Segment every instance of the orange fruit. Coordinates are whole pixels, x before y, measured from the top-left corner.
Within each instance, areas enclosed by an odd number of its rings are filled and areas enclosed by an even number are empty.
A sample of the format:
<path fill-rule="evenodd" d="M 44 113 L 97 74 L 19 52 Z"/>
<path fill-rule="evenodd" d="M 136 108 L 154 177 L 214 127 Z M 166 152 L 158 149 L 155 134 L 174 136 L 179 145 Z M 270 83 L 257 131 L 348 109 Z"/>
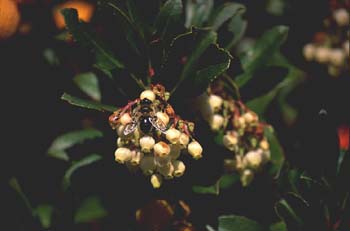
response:
<path fill-rule="evenodd" d="M 93 15 L 95 7 L 94 5 L 88 2 L 83 1 L 79 0 L 72 0 L 56 6 L 53 11 L 53 17 L 57 28 L 62 29 L 65 27 L 65 23 L 64 18 L 61 13 L 60 11 L 65 8 L 73 8 L 77 10 L 79 19 L 85 22 L 89 22 L 91 19 Z"/>
<path fill-rule="evenodd" d="M 20 21 L 20 13 L 18 9 L 17 4 L 14 0 L 0 0 L 0 40 L 6 39 L 12 36 L 16 31 Z"/>

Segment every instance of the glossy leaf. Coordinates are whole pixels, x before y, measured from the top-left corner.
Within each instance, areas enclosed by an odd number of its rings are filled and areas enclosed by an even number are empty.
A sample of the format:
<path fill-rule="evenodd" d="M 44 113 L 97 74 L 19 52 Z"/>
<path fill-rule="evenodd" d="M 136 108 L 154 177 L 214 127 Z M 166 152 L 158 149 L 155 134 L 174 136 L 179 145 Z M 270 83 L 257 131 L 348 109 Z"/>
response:
<path fill-rule="evenodd" d="M 236 77 L 236 82 L 240 87 L 247 83 L 252 77 L 255 72 L 260 68 L 267 64 L 270 58 L 278 51 L 280 47 L 287 38 L 288 31 L 288 27 L 284 26 L 276 26 L 263 34 L 262 36 L 252 48 L 243 54 L 240 58 L 244 69 L 244 73 Z"/>
<path fill-rule="evenodd" d="M 35 213 L 37 217 L 38 217 L 43 228 L 48 229 L 46 228 L 50 228 L 52 219 L 52 215 L 54 211 L 54 210 L 53 206 L 47 204 L 43 204 L 38 206 L 35 208 Z"/>
<path fill-rule="evenodd" d="M 64 17 L 65 21 L 66 24 L 69 31 L 73 36 L 75 40 L 84 45 L 92 49 L 98 54 L 104 57 L 106 61 L 107 61 L 115 66 L 115 68 L 124 68 L 124 66 L 122 62 L 112 53 L 110 51 L 108 48 L 106 48 L 104 44 L 96 39 L 85 27 L 85 25 L 81 22 L 79 22 L 78 15 L 76 9 L 63 9 L 61 12 Z"/>
<path fill-rule="evenodd" d="M 213 13 L 209 20 L 208 24 L 213 30 L 217 31 L 225 22 L 229 20 L 236 15 L 240 13 L 245 11 L 245 9 L 244 5 L 237 3 L 225 3 L 217 8 Z"/>
<path fill-rule="evenodd" d="M 234 34 L 233 35 L 232 39 L 226 44 L 225 45 L 225 49 L 227 49 L 229 50 L 237 44 L 243 36 L 247 28 L 248 23 L 247 20 L 243 19 L 243 15 L 245 12 L 245 8 L 240 8 L 240 9 L 233 17 L 230 21 L 227 27 L 228 27 L 228 31 L 229 31 Z"/>
<path fill-rule="evenodd" d="M 212 10 L 214 4 L 214 0 L 198 0 L 196 1 L 187 1 L 186 8 L 186 18 L 185 27 L 190 28 L 191 26 L 200 27 L 202 26 L 209 17 Z"/>
<path fill-rule="evenodd" d="M 82 108 L 91 109 L 104 112 L 106 111 L 109 112 L 113 112 L 117 110 L 118 108 L 113 106 L 101 104 L 101 103 L 91 101 L 78 98 L 70 95 L 66 93 L 64 93 L 61 97 L 62 100 L 66 101 L 71 104 L 75 106 L 82 107 Z"/>
<path fill-rule="evenodd" d="M 82 159 L 73 163 L 68 169 L 65 173 L 64 178 L 63 176 L 63 181 L 62 185 L 64 190 L 66 190 L 70 185 L 71 181 L 71 177 L 75 171 L 82 167 L 87 166 L 93 163 L 102 159 L 103 158 L 99 155 L 95 154 L 90 154 Z"/>
<path fill-rule="evenodd" d="M 81 73 L 77 75 L 73 78 L 74 83 L 85 93 L 93 99 L 97 101 L 100 101 L 101 99 L 101 93 L 99 87 L 97 76 L 93 73 L 92 72 L 88 72 L 86 73 Z"/>
<path fill-rule="evenodd" d="M 195 193 L 204 194 L 210 194 L 219 195 L 220 191 L 220 189 L 226 189 L 230 187 L 237 182 L 239 182 L 239 178 L 238 174 L 224 174 L 226 175 L 222 175 L 219 179 L 214 185 L 208 186 L 200 186 L 196 185 L 192 187 L 192 189 Z"/>
<path fill-rule="evenodd" d="M 282 147 L 272 127 L 266 127 L 264 131 L 265 136 L 266 136 L 270 146 L 271 156 L 272 168 L 271 166 L 270 173 L 273 175 L 277 178 L 283 166 L 285 157 L 284 156 L 284 152 Z"/>
<path fill-rule="evenodd" d="M 257 222 L 242 216 L 231 215 L 228 215 L 224 216 L 220 216 L 219 218 L 218 231 L 232 231 L 236 230 L 253 231 L 263 231 L 264 229 L 261 225 L 257 223 Z"/>
<path fill-rule="evenodd" d="M 103 217 L 107 216 L 107 212 L 105 208 L 103 206 L 99 198 L 95 196 L 90 196 L 83 201 L 77 210 L 75 215 L 74 218 L 75 223 L 84 223 L 94 221 Z"/>
<path fill-rule="evenodd" d="M 55 158 L 61 159 L 67 161 L 69 160 L 69 156 L 66 152 L 66 150 L 74 146 L 74 145 L 83 143 L 84 141 L 93 139 L 98 138 L 103 136 L 102 132 L 99 131 L 95 129 L 84 129 L 84 130 L 69 132 L 62 135 L 61 135 L 55 139 L 51 145 L 48 150 L 48 155 Z"/>

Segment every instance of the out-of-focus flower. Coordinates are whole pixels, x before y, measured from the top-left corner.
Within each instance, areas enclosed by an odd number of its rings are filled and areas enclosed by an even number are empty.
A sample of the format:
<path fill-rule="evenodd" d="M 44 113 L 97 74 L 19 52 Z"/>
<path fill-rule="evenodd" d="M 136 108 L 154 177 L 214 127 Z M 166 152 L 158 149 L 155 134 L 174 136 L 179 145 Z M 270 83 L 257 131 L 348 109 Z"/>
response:
<path fill-rule="evenodd" d="M 339 145 L 340 149 L 344 150 L 348 150 L 349 149 L 350 135 L 350 127 L 345 125 L 343 125 L 338 127 L 338 133 Z"/>
<path fill-rule="evenodd" d="M 17 5 L 16 1 L 10 0 L 0 0 L 0 40 L 4 40 L 10 37 L 16 33 L 18 26 L 19 25 L 21 16 L 19 11 Z"/>
<path fill-rule="evenodd" d="M 344 9 L 345 8 L 341 8 L 339 9 L 338 9 L 333 12 L 333 16 L 336 22 L 339 26 L 349 26 L 349 15 L 348 10 Z"/>
<path fill-rule="evenodd" d="M 65 2 L 54 7 L 53 12 L 53 17 L 56 25 L 58 29 L 62 29 L 65 27 L 65 23 L 63 15 L 61 14 L 61 10 L 67 8 L 73 8 L 77 10 L 79 19 L 85 22 L 89 22 L 91 19 L 93 15 L 95 9 L 94 5 L 86 1 L 80 0 L 71 0 L 66 2 Z"/>

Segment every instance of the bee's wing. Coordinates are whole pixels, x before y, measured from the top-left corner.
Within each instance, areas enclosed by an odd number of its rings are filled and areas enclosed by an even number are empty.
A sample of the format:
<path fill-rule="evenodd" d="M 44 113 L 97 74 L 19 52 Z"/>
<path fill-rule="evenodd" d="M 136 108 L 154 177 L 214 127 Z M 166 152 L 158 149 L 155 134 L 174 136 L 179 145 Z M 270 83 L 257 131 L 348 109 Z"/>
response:
<path fill-rule="evenodd" d="M 148 120 L 151 122 L 151 123 L 155 128 L 163 133 L 167 130 L 167 128 L 165 124 L 156 117 L 153 117 Z"/>
<path fill-rule="evenodd" d="M 123 134 L 126 136 L 130 134 L 136 130 L 137 126 L 137 122 L 135 121 L 132 122 L 126 125 L 125 130 L 124 128 Z"/>

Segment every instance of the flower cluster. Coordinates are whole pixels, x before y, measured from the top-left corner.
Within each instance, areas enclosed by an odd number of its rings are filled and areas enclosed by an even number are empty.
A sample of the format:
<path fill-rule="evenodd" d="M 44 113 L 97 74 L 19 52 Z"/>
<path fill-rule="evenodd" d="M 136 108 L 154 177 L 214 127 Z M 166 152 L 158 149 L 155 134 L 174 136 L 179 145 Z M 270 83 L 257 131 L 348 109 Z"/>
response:
<path fill-rule="evenodd" d="M 186 166 L 179 158 L 183 150 L 186 150 L 194 159 L 198 159 L 202 157 L 202 146 L 193 138 L 194 124 L 190 122 L 183 120 L 177 115 L 172 107 L 167 101 L 169 97 L 169 93 L 165 91 L 164 87 L 159 85 L 152 85 L 150 90 L 146 90 L 141 93 L 140 97 L 130 102 L 124 107 L 113 113 L 109 118 L 109 122 L 112 128 L 116 130 L 118 135 L 117 144 L 118 148 L 115 152 L 115 159 L 117 163 L 125 164 L 132 169 L 141 169 L 143 174 L 151 176 L 150 180 L 153 187 L 158 189 L 161 185 L 163 179 L 170 179 L 181 176 L 185 173 Z"/>
<path fill-rule="evenodd" d="M 348 29 L 349 23 L 349 12 L 344 8 L 338 8 L 333 11 L 332 15 L 324 21 L 325 30 L 321 32 L 315 34 L 312 42 L 304 46 L 303 51 L 304 58 L 308 61 L 315 61 L 320 64 L 328 66 L 328 73 L 332 76 L 339 76 L 343 72 L 348 71 L 349 67 L 349 33 Z"/>
<path fill-rule="evenodd" d="M 222 132 L 222 142 L 225 147 L 233 153 L 233 157 L 224 160 L 224 166 L 227 171 L 237 171 L 241 177 L 241 181 L 244 186 L 248 185 L 254 178 L 254 174 L 264 166 L 270 159 L 270 151 L 269 144 L 266 137 L 264 135 L 265 124 L 259 121 L 258 115 L 249 109 L 240 101 L 228 96 L 222 88 L 212 87 L 207 93 L 201 96 L 200 103 L 201 112 L 203 116 L 207 121 L 214 132 Z"/>

